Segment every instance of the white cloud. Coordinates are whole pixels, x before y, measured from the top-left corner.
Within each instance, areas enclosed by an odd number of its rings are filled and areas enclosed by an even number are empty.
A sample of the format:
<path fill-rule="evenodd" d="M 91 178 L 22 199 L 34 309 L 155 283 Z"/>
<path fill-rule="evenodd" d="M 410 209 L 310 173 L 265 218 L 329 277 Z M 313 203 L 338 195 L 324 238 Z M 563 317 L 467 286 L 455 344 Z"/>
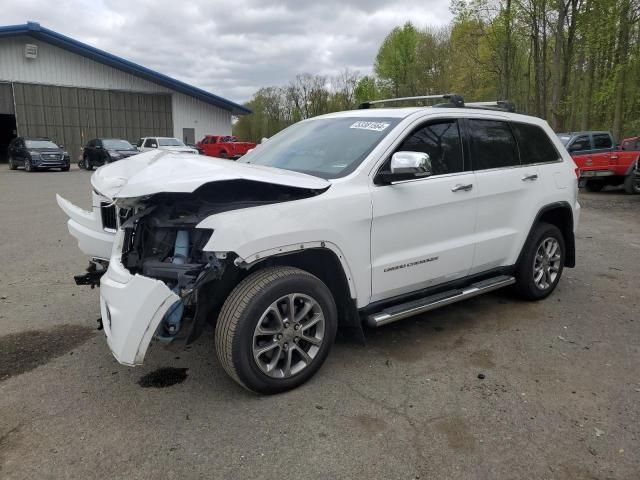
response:
<path fill-rule="evenodd" d="M 237 102 L 245 102 L 259 87 L 285 84 L 299 73 L 335 74 L 344 68 L 369 73 L 380 43 L 392 28 L 411 20 L 417 27 L 445 25 L 450 19 L 449 0 L 400 0 L 393 2 L 378 0 L 326 0 L 322 1 L 282 0 L 237 0 L 233 2 L 218 0 L 200 0 L 184 3 L 168 0 L 59 0 L 55 2 L 44 0 L 12 0 L 12 5 L 4 5 L 2 19 L 3 24 L 19 24 L 30 20 L 39 22 L 46 27 Z"/>

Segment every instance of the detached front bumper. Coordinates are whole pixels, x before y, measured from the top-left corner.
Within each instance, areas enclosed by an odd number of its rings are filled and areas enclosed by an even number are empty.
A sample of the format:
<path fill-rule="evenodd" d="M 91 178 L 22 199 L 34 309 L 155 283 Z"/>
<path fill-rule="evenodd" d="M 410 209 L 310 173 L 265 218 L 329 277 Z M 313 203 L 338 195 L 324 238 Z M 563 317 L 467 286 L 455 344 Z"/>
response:
<path fill-rule="evenodd" d="M 86 255 L 92 258 L 96 258 L 106 260 L 110 258 L 115 233 L 104 230 L 100 210 L 100 205 L 101 197 L 93 193 L 92 211 L 87 211 L 78 207 L 59 195 L 55 195 L 59 206 L 69 218 L 68 222 L 68 229 L 71 235 L 77 240 L 79 249 Z"/>
<path fill-rule="evenodd" d="M 131 366 L 138 365 L 142 363 L 148 347 L 159 325 L 172 305 L 181 299 L 161 281 L 138 275 L 133 275 L 121 264 L 120 255 L 123 238 L 123 234 L 120 230 L 116 235 L 112 254 L 107 272 L 102 276 L 100 288 L 102 320 L 108 344 L 114 356 L 119 363 Z"/>

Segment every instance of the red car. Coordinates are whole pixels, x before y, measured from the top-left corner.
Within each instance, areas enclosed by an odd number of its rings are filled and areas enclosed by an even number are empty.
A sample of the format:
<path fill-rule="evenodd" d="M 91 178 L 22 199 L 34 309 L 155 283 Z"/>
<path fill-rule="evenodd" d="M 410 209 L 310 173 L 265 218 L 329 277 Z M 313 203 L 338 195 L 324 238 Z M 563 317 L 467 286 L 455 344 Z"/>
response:
<path fill-rule="evenodd" d="M 640 136 L 635 136 L 637 137 L 632 137 L 624 139 L 621 143 L 620 149 L 622 150 L 629 151 L 640 151 Z"/>
<path fill-rule="evenodd" d="M 247 153 L 250 150 L 256 147 L 256 144 L 251 142 L 241 142 L 232 136 L 224 136 L 206 135 L 202 140 L 197 143 L 197 148 L 205 155 L 215 157 L 236 159 Z"/>
<path fill-rule="evenodd" d="M 600 191 L 605 185 L 623 185 L 626 192 L 640 194 L 640 185 L 635 174 L 640 155 L 640 151 L 629 150 L 624 148 L 615 148 L 615 142 L 611 133 L 602 131 L 584 131 L 586 132 L 560 133 L 558 136 L 569 152 L 580 171 L 580 183 L 589 191 Z"/>

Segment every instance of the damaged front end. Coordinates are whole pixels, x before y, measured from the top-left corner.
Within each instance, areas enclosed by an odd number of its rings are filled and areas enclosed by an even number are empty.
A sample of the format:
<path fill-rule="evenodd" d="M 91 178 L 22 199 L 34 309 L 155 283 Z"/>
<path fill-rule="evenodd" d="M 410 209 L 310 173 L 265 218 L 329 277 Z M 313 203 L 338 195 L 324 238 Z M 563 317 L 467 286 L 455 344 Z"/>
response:
<path fill-rule="evenodd" d="M 130 212 L 122 219 L 116 235 L 108 269 L 101 279 L 101 308 L 103 324 L 110 348 L 118 362 L 129 365 L 141 364 L 151 340 L 190 343 L 199 336 L 208 320 L 214 319 L 224 300 L 243 273 L 234 263 L 236 256 L 231 252 L 210 252 L 203 249 L 215 231 L 196 227 L 204 218 L 222 212 L 297 199 L 316 194 L 315 191 L 240 180 L 205 185 L 192 193 L 161 193 L 146 197 L 116 200 L 121 211 Z"/>

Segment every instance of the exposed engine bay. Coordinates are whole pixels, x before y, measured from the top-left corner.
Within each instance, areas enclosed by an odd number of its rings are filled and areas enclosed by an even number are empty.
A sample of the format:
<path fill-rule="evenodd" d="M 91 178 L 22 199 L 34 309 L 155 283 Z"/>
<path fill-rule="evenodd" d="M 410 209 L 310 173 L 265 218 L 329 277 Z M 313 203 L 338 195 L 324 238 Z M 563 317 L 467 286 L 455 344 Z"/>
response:
<path fill-rule="evenodd" d="M 234 180 L 203 185 L 193 193 L 161 193 L 141 199 L 125 199 L 120 209 L 120 228 L 124 230 L 121 263 L 133 275 L 138 274 L 163 281 L 181 299 L 169 309 L 156 333 L 156 338 L 167 341 L 184 336 L 189 343 L 199 336 L 206 321 L 226 297 L 225 283 L 232 285 L 232 280 L 243 274 L 233 263 L 235 256 L 232 252 L 206 252 L 202 250 L 215 231 L 195 228 L 204 218 L 227 211 L 248 208 L 306 198 L 321 193 L 313 190 L 242 180 Z"/>

